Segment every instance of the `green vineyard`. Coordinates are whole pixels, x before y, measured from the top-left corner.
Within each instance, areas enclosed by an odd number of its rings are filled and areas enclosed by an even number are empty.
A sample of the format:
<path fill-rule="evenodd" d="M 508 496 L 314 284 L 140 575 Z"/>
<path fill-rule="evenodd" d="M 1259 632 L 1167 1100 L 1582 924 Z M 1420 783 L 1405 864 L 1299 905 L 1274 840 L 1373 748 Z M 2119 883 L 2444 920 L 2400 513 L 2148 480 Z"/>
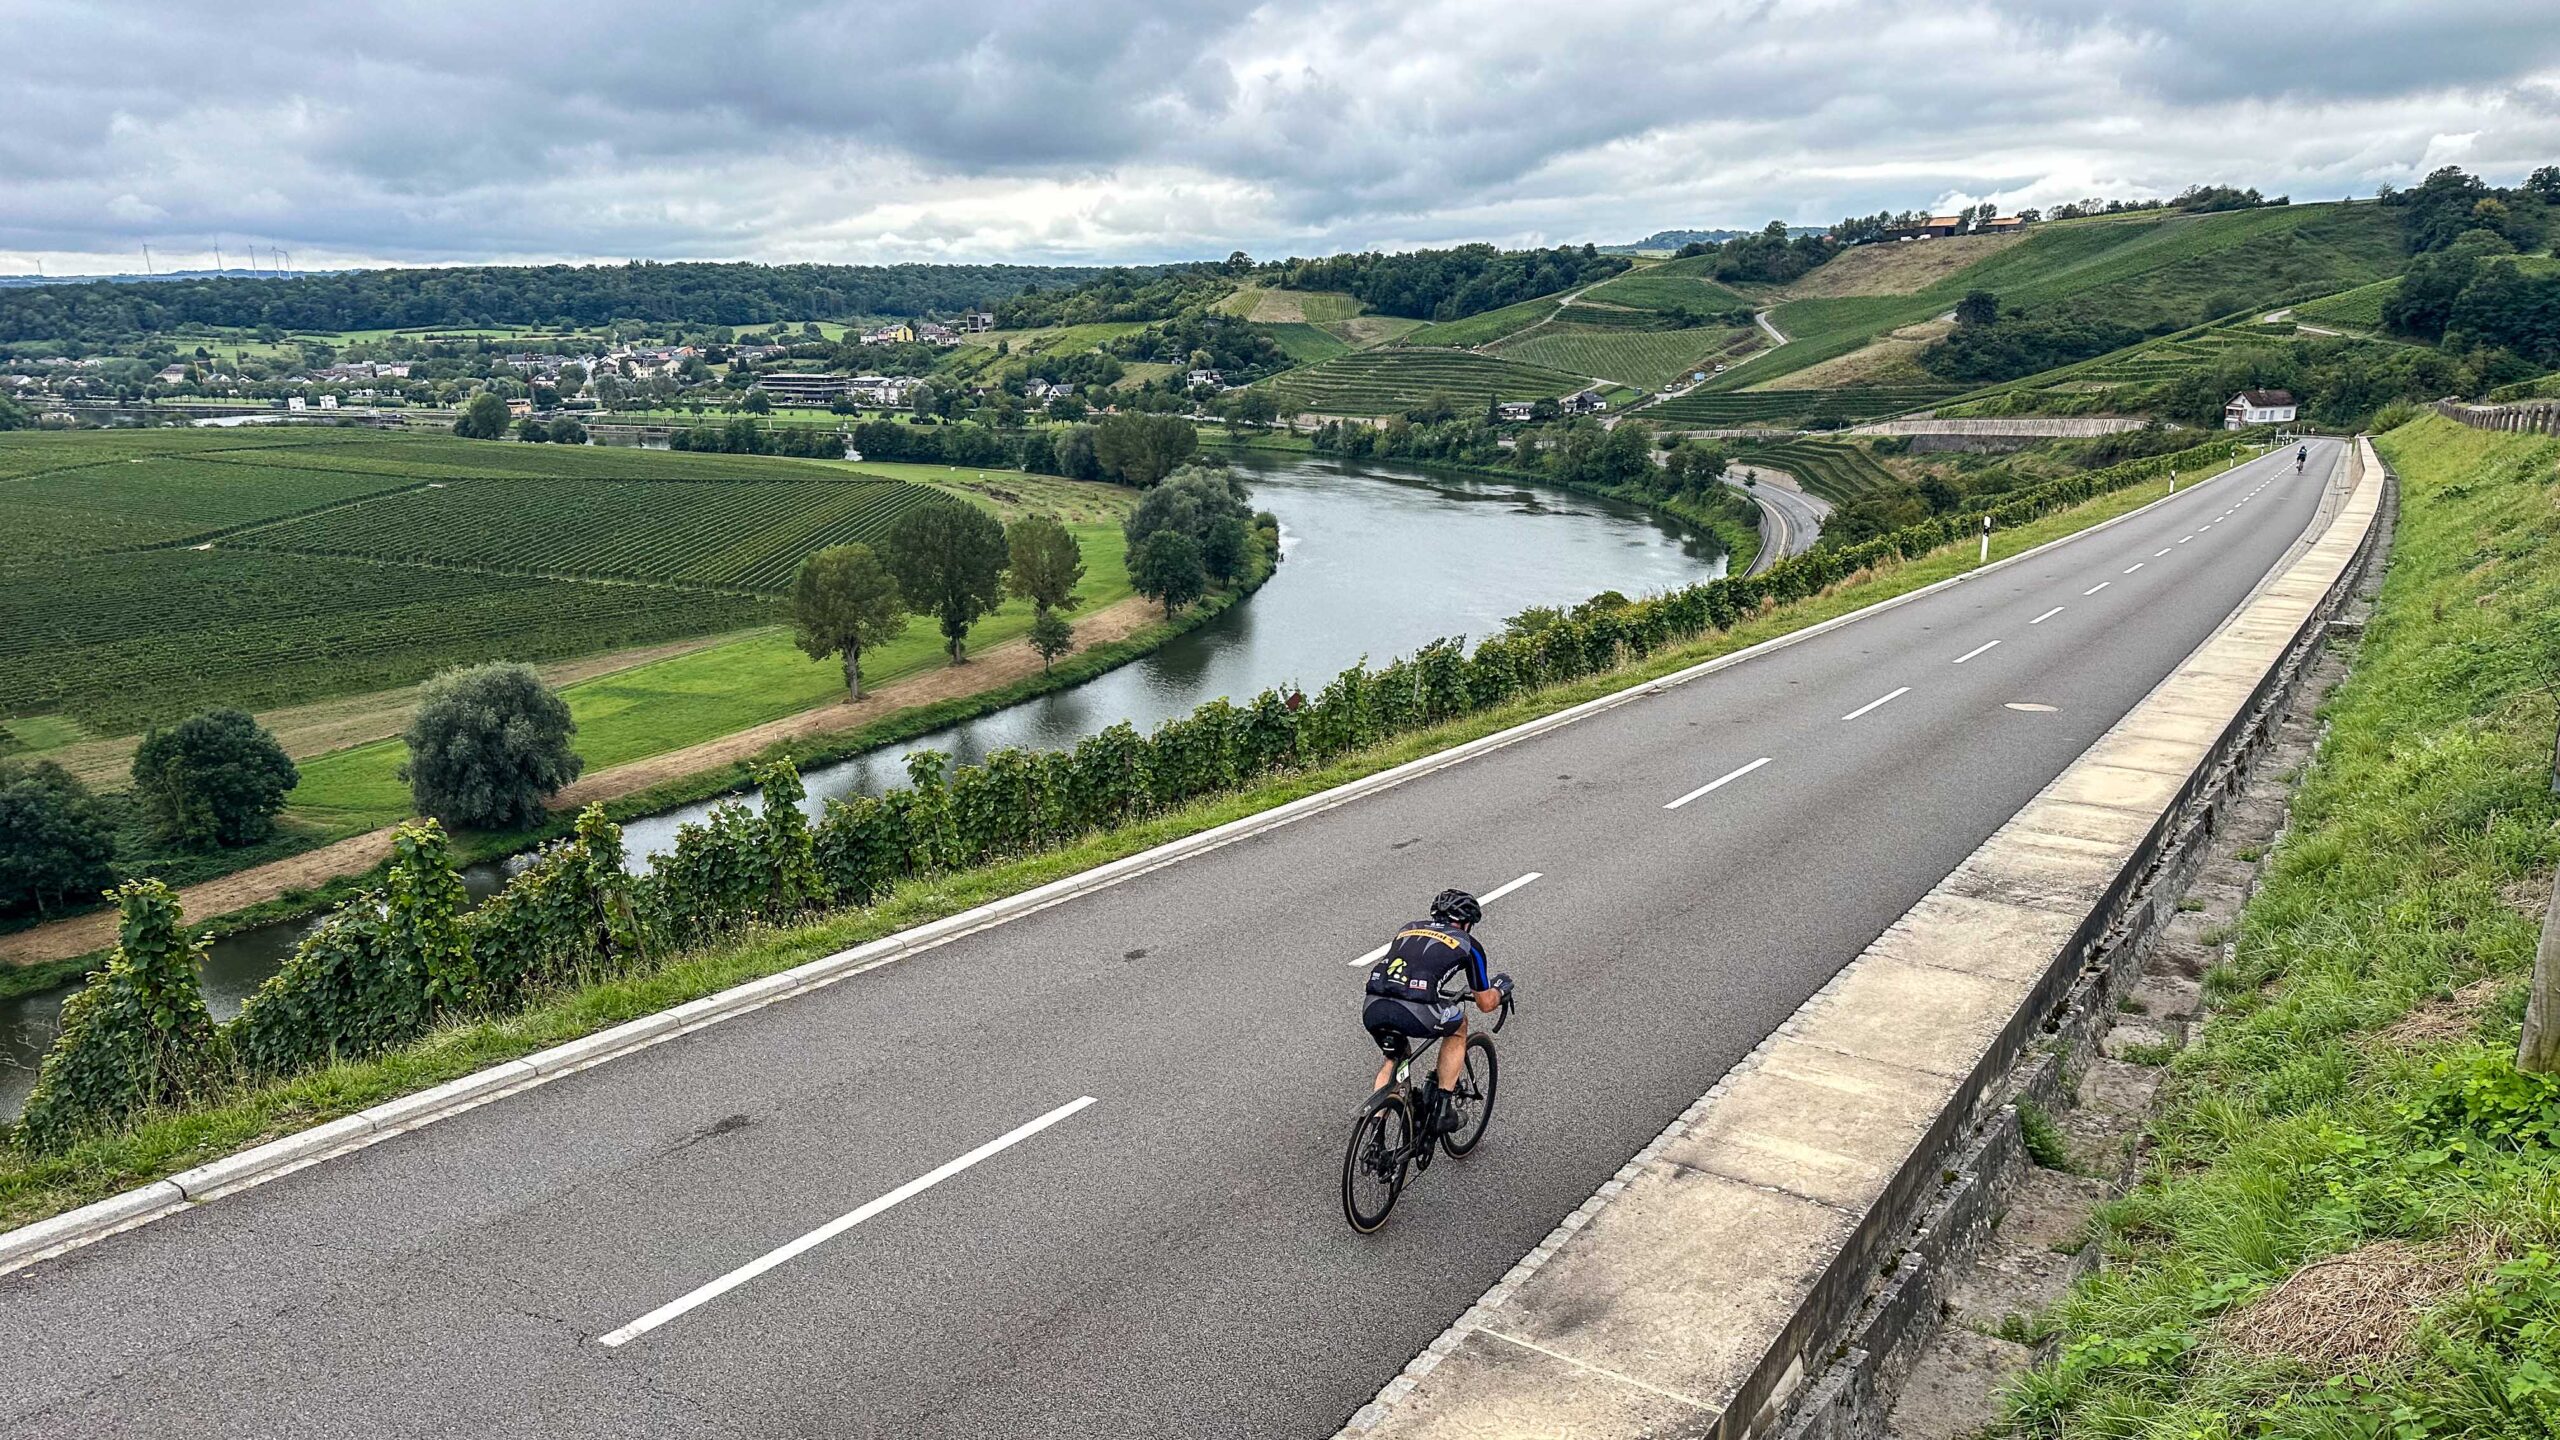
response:
<path fill-rule="evenodd" d="M 1661 424 L 1705 428 L 1857 423 L 1925 405 L 1955 392 L 1949 387 L 1878 387 L 1814 390 L 1735 391 L 1687 394 L 1646 408 L 1640 415 Z"/>
<path fill-rule="evenodd" d="M 1733 455 L 1733 467 L 1739 471 L 1761 463 L 1793 475 L 1805 490 L 1840 504 L 1876 490 L 1894 487 L 1902 483 L 1861 448 L 1847 444 L 1809 440 L 1795 440 L 1774 444 L 1752 446 Z"/>
<path fill-rule="evenodd" d="M 418 482 L 404 477 L 293 470 L 265 471 L 199 459 L 134 457 L 78 468 L 58 469 L 0 483 L 0 503 L 8 522 L 0 531 L 0 565 L 54 556 L 166 544 L 346 501 Z"/>
<path fill-rule="evenodd" d="M 1500 356 L 1571 374 L 1602 377 L 1649 391 L 1695 368 L 1703 369 L 1708 358 L 1722 353 L 1748 332 L 1721 328 L 1674 330 L 1588 330 L 1560 325 L 1546 325 L 1495 347 Z"/>
<path fill-rule="evenodd" d="M 1530 400 L 1560 396 L 1589 384 L 1584 377 L 1463 351 L 1395 347 L 1352 353 L 1268 381 L 1277 394 L 1310 412 L 1353 415 L 1379 415 L 1412 407 L 1444 395 L 1464 406 L 1480 407 L 1492 400 Z"/>
<path fill-rule="evenodd" d="M 552 480 L 533 487 L 502 479 L 469 480 L 408 490 L 319 514 L 248 530 L 224 541 L 224 547 L 378 559 L 535 575 L 604 577 L 770 592 L 786 587 L 805 555 L 834 544 L 878 541 L 899 518 L 936 498 L 935 491 L 901 482 L 850 479 L 694 482 Z"/>
<path fill-rule="evenodd" d="M 105 734 L 125 733 L 215 703 L 257 707 L 414 681 L 442 666 L 501 658 L 539 660 L 770 623 L 771 602 L 662 587 L 549 580 L 298 556 L 179 549 L 84 557 L 0 569 L 0 716 L 62 712 Z"/>

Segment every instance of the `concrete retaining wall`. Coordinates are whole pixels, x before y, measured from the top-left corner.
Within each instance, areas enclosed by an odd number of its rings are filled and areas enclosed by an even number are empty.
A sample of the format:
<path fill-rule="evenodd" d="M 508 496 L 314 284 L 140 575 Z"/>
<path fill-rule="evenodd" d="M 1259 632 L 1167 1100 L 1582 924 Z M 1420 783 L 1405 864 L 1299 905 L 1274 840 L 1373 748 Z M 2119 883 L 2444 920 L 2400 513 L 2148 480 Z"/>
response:
<path fill-rule="evenodd" d="M 2106 983 L 2107 960 L 2157 922 L 2147 886 L 2180 855 L 2179 837 L 2201 824 L 2368 555 L 2386 484 L 2378 459 L 2359 441 L 2349 487 L 2323 510 L 2325 523 L 2246 604 L 2140 704 L 1593 1196 L 1350 1421 L 1345 1433 L 1381 1436 L 1755 1436 L 1779 1429 L 1861 1314 L 1919 1313 L 1932 1283 L 1895 1253 L 1925 1210 L 1949 1236 L 1983 1223 L 1997 1197 L 1984 1175 L 2004 1127 L 1983 1125 L 2048 1063 L 2074 997 Z M 1835 1371 L 1809 1412 L 1855 1416 L 1878 1367 Z M 1912 1327 L 1867 1328 L 1889 1347 Z"/>

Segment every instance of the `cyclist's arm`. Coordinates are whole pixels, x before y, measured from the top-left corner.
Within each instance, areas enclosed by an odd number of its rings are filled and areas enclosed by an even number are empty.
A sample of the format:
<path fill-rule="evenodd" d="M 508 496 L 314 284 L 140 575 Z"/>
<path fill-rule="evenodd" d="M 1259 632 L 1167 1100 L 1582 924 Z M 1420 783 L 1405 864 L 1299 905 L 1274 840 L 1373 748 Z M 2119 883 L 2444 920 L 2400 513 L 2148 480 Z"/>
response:
<path fill-rule="evenodd" d="M 1474 993 L 1473 998 L 1480 1011 L 1490 1012 L 1500 1008 L 1501 992 L 1495 988 L 1490 972 L 1489 959 L 1482 945 L 1470 935 L 1469 978 Z"/>

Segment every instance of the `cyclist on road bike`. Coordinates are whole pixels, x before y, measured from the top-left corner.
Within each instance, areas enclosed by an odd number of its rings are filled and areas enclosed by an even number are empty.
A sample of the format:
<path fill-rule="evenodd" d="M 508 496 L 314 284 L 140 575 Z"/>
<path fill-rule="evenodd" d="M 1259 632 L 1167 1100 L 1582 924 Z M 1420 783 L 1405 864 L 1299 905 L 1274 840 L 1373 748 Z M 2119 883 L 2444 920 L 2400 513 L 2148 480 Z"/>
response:
<path fill-rule="evenodd" d="M 1465 891 L 1443 891 L 1432 903 L 1430 919 L 1403 927 L 1368 973 L 1362 1023 L 1387 1056 L 1372 1089 L 1388 1086 L 1409 1042 L 1439 1040 L 1432 1123 L 1438 1131 L 1454 1130 L 1460 1120 L 1447 1099 L 1464 1071 L 1468 1028 L 1465 1005 L 1470 999 L 1480 1011 L 1495 1011 L 1512 989 L 1508 975 L 1491 975 L 1485 950 L 1470 932 L 1482 916 L 1479 902 Z"/>
<path fill-rule="evenodd" d="M 2298 447 L 2297 454 L 2297 473 L 2303 472 L 2307 462 L 2307 444 Z"/>

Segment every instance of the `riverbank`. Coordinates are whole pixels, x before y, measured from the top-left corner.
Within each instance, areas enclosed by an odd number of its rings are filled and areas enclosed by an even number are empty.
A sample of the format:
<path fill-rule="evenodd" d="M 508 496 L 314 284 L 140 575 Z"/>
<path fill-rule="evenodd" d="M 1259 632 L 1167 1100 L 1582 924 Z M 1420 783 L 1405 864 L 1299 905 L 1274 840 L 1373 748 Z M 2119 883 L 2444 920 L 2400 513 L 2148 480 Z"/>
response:
<path fill-rule="evenodd" d="M 2138 1185 L 2097 1217 L 2104 1265 L 2029 1327 L 2053 1357 L 2008 1388 L 2006 1429 L 2029 1435 L 2550 1435 L 2560 1423 L 2560 1078 L 2522 1073 L 2515 1062 L 2528 978 L 2560 861 L 2560 806 L 2552 795 L 2554 656 L 2560 656 L 2560 441 L 2475 431 L 2429 416 L 2375 441 L 2401 482 L 2394 558 L 2348 676 L 2321 710 L 2328 727 L 2257 890 L 2204 980 L 2210 1022 L 2172 1066 Z"/>
<path fill-rule="evenodd" d="M 959 911 L 1319 791 L 1961 574 L 1976 565 L 1973 541 L 1964 539 L 1854 573 L 1797 600 L 1748 608 L 1726 629 L 1656 650 L 1642 661 L 1502 701 L 1303 771 L 1285 772 L 1171 810 L 1147 821 L 1093 834 L 1034 857 L 900 883 L 875 904 L 658 962 L 659 968 L 535 998 L 530 1008 L 503 1016 L 458 1018 L 414 1046 L 278 1084 L 245 1088 L 185 1114 L 149 1117 L 130 1132 L 83 1143 L 54 1157 L 11 1151 L 0 1165 L 0 1222 L 32 1219 L 221 1154 L 728 987 L 858 943 Z M 2003 557 L 2099 523 L 2156 499 L 2134 471 L 2111 492 L 1998 533 L 1993 550 Z"/>

